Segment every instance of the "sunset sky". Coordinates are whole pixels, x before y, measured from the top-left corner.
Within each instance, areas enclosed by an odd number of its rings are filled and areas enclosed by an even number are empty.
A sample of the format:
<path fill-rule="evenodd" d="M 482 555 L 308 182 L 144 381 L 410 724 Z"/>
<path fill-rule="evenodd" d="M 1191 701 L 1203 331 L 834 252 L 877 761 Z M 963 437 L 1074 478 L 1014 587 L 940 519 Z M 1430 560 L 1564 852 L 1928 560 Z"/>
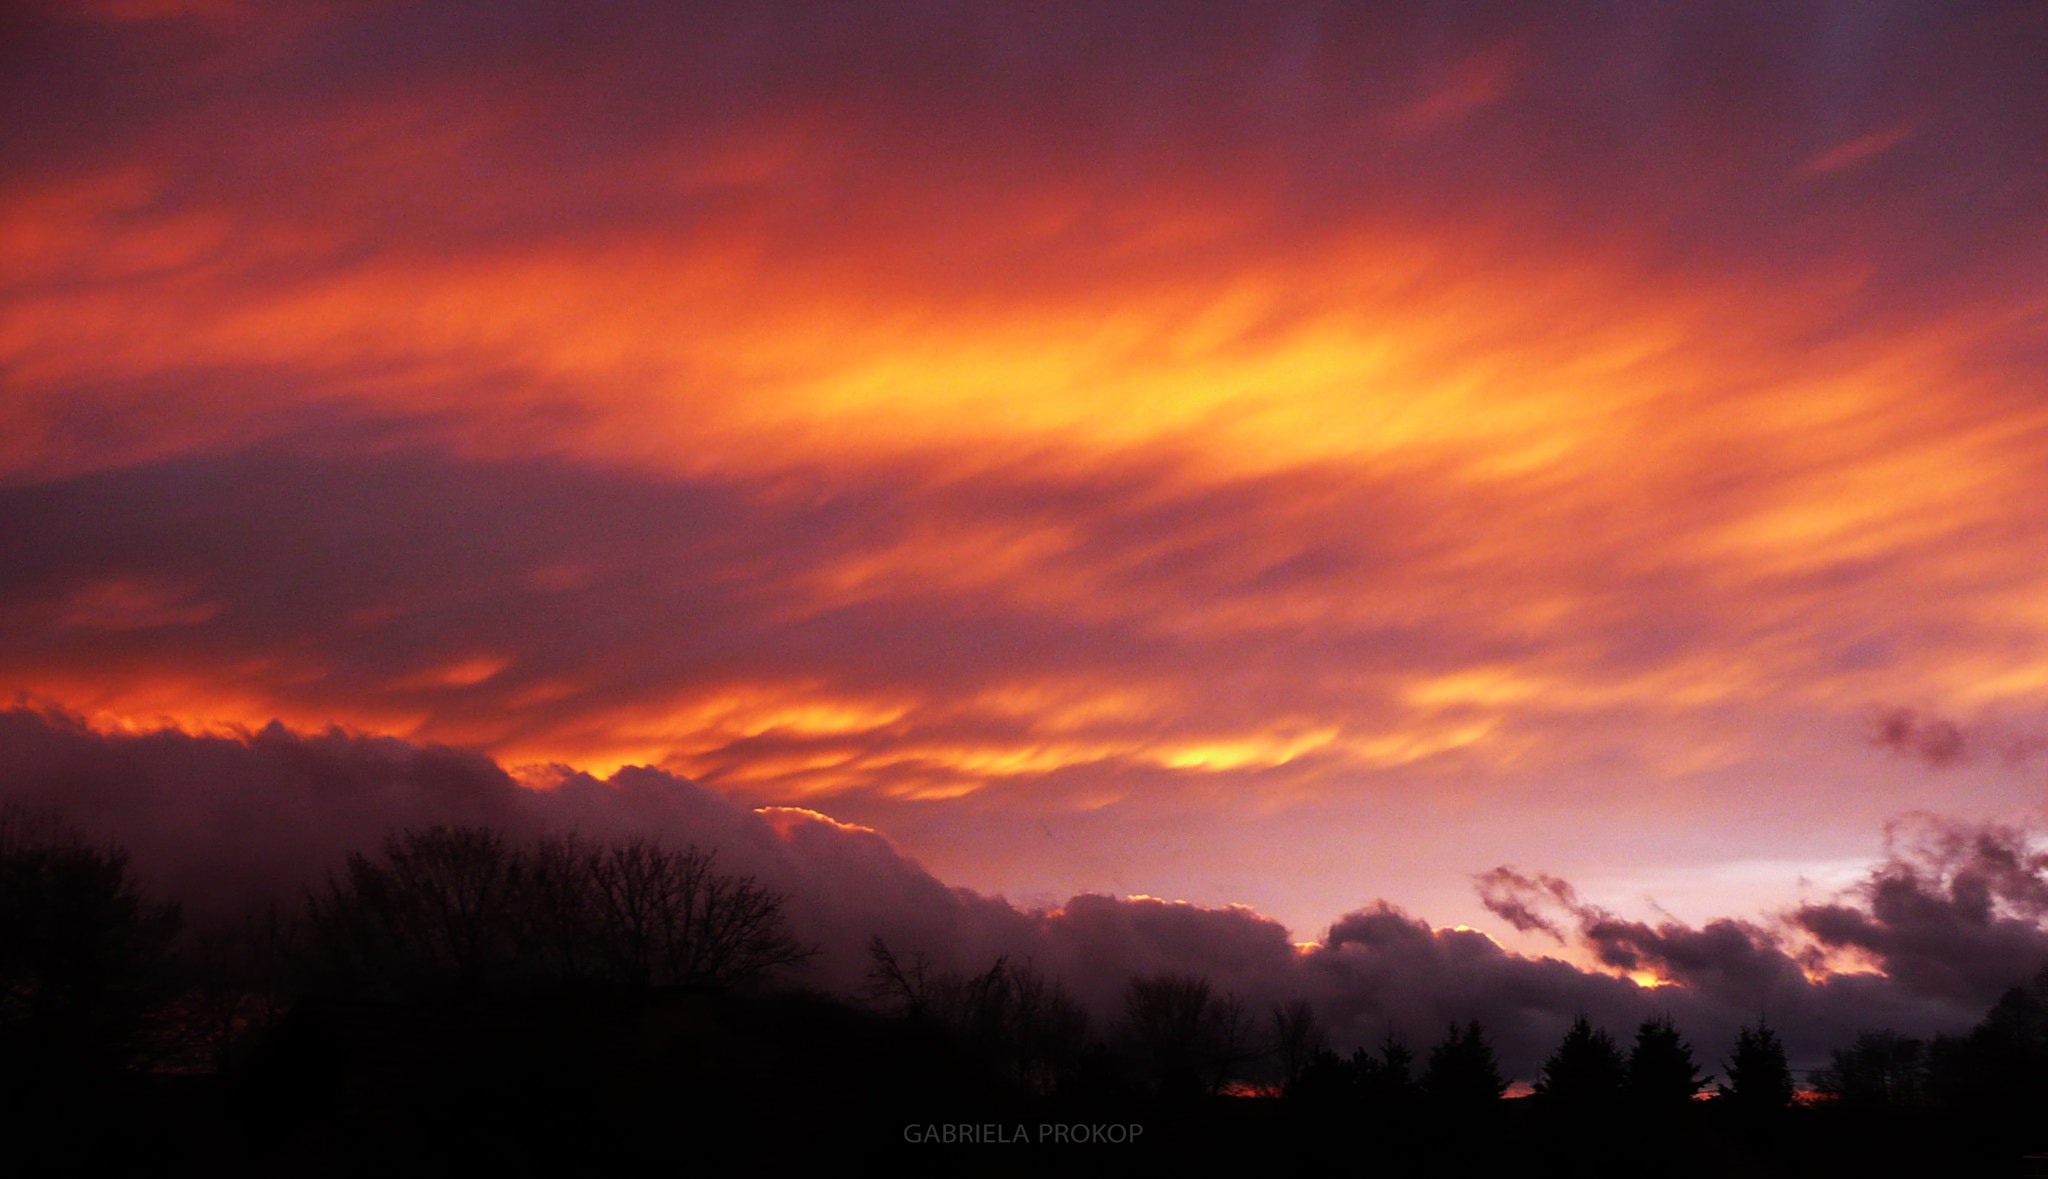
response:
<path fill-rule="evenodd" d="M 944 882 L 1042 905 L 1085 891 L 1250 906 L 1307 941 L 1372 897 L 1540 950 L 1483 905 L 1472 879 L 1501 865 L 1555 874 L 1618 914 L 1759 917 L 1850 885 L 1905 814 L 2038 824 L 2048 740 L 2048 19 L 2040 4 L 625 4 L 169 0 L 50 0 L 0 17 L 0 699 L 112 732 L 331 727 L 483 752 L 532 787 L 649 764 L 754 807 L 800 807 L 874 829 Z"/>

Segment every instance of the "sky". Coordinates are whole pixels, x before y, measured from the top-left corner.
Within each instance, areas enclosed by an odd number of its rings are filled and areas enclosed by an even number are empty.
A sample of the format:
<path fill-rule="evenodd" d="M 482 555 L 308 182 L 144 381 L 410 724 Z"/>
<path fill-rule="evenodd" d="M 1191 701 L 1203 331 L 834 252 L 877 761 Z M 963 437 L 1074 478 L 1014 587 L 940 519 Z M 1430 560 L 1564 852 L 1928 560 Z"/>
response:
<path fill-rule="evenodd" d="M 0 569 L 0 690 L 25 741 L 195 739 L 445 747 L 542 794 L 659 776 L 749 813 L 864 831 L 929 878 L 1027 912 L 1072 912 L 1076 895 L 1183 902 L 1338 952 L 1374 903 L 1608 974 L 1683 972 L 1611 953 L 1617 928 L 1705 930 L 1720 918 L 1849 952 L 1799 915 L 1876 908 L 1913 831 L 2025 858 L 2041 850 L 2048 649 L 2048 14 L 2035 4 L 709 4 L 78 0 L 0 9 Z M 16 761 L 10 793 L 67 805 L 33 759 Z M 2022 880 L 1984 918 L 2041 921 Z"/>

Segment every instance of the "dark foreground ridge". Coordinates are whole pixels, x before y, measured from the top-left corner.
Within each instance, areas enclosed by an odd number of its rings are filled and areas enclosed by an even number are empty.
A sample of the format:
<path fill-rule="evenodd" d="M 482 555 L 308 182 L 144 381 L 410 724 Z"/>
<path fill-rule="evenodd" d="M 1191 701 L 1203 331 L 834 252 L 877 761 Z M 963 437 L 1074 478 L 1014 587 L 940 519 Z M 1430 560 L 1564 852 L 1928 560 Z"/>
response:
<path fill-rule="evenodd" d="M 1383 1174 L 1679 1175 L 2021 1175 L 2022 1154 L 2048 1146 L 2048 973 L 2004 996 L 1971 1034 L 1923 1042 L 1878 1031 L 1861 1037 L 1800 1093 L 1769 1023 L 1747 1026 L 1724 1058 L 1700 1057 L 1668 1017 L 1647 1019 L 1624 1041 L 1582 1019 L 1564 1037 L 1528 1096 L 1508 1098 L 1485 1027 L 1466 1021 L 1420 1052 L 1394 1038 L 1340 1056 L 1305 1002 L 1255 1014 L 1196 975 L 1131 978 L 1120 1013 L 1100 1023 L 1030 964 L 998 959 L 977 975 L 952 974 L 875 939 L 869 989 L 858 1002 L 789 985 L 809 949 L 787 935 L 779 895 L 717 870 L 715 856 L 642 842 L 602 845 L 561 838 L 515 845 L 489 830 L 435 828 L 396 835 L 378 855 L 358 855 L 321 890 L 230 933 L 181 934 L 177 909 L 143 898 L 120 851 L 13 812 L 0 825 L 0 1169 L 20 1174 L 459 1175 L 683 1174 L 736 1158 L 772 1174 L 803 1166 L 915 1173 L 1153 1173 L 1346 1164 Z"/>

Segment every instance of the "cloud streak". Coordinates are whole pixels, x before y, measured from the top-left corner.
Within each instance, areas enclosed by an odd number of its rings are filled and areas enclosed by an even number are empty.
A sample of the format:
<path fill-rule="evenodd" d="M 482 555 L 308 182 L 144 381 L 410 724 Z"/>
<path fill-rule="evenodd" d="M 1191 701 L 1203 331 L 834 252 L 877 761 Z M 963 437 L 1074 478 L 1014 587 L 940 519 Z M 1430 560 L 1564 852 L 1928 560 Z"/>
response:
<path fill-rule="evenodd" d="M 1933 804 L 2011 820 L 2039 805 L 2032 783 L 1976 757 L 1969 717 L 2024 718 L 2048 703 L 2037 500 L 2044 468 L 2044 23 L 2027 5 L 1546 12 L 1305 4 L 800 11 L 733 5 L 401 5 L 150 3 L 12 9 L 0 78 L 19 127 L 0 172 L 0 692 L 86 715 L 94 727 L 348 727 L 596 774 L 653 764 L 749 805 L 813 807 L 881 829 L 953 878 L 1032 895 L 1111 887 L 1259 904 L 1320 925 L 1377 871 L 1404 902 L 1478 918 L 1461 878 L 1498 862 L 1664 869 L 1730 854 L 1827 861 L 1870 852 L 1879 819 Z M 1939 786 L 1860 740 L 1878 714 L 1879 743 L 1950 771 Z"/>

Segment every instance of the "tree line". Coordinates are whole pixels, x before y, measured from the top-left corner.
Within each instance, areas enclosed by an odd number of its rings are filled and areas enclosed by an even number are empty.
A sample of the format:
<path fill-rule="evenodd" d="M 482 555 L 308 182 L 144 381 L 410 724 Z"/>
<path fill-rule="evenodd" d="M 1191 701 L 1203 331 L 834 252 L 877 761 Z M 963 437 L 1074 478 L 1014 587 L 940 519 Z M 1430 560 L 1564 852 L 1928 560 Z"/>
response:
<path fill-rule="evenodd" d="M 235 928 L 202 931 L 180 943 L 180 907 L 144 898 L 121 848 L 98 844 L 46 817 L 8 808 L 0 813 L 0 1045 L 15 1073 L 216 1064 L 234 1041 L 273 1022 L 301 995 L 347 996 L 391 1000 L 551 985 L 746 988 L 815 954 L 789 932 L 785 897 L 748 877 L 719 871 L 715 853 L 640 839 L 603 843 L 564 834 L 516 844 L 495 830 L 439 826 L 393 834 L 378 853 L 350 853 L 341 869 L 289 908 L 274 908 Z"/>
<path fill-rule="evenodd" d="M 784 897 L 751 879 L 717 871 L 715 853 L 667 848 L 646 838 L 600 844 L 566 834 L 515 845 L 486 828 L 433 828 L 392 836 L 379 857 L 349 854 L 344 872 L 308 895 L 305 910 L 306 962 L 324 981 L 391 993 L 447 985 L 471 989 L 516 982 L 598 981 L 625 986 L 743 986 L 806 960 L 816 951 L 797 942 L 788 931 Z"/>
<path fill-rule="evenodd" d="M 627 1110 L 689 1111 L 737 1122 L 785 1116 L 790 1102 L 869 1128 L 881 1110 L 1150 1111 L 1181 1121 L 1187 1142 L 1222 1133 L 1323 1134 L 1436 1135 L 1443 1150 L 1495 1136 L 1526 1141 L 1551 1170 L 1582 1174 L 1595 1154 L 1620 1168 L 1626 1142 L 1707 1116 L 1766 1156 L 1823 1158 L 1814 1142 L 1887 1142 L 1916 1131 L 1925 1145 L 1965 1131 L 1984 1149 L 2018 1149 L 2048 1098 L 2048 972 L 2006 993 L 1971 1032 L 1925 1041 L 1874 1030 L 1842 1049 L 1800 1090 L 1777 1033 L 1763 1018 L 1742 1028 L 1724 1057 L 1703 1063 L 1669 1015 L 1642 1020 L 1627 1046 L 1580 1015 L 1547 1058 L 1526 1101 L 1512 1101 L 1486 1028 L 1467 1019 L 1419 1052 L 1393 1034 L 1343 1055 L 1305 1000 L 1257 1011 L 1199 975 L 1164 971 L 1127 979 L 1120 1006 L 1099 1026 L 1059 981 L 1028 961 L 1001 956 L 979 972 L 954 971 L 874 937 L 862 1005 L 801 990 L 801 968 L 816 951 L 792 935 L 785 896 L 749 877 L 720 870 L 714 851 L 556 834 L 519 842 L 491 829 L 432 827 L 394 833 L 379 849 L 353 853 L 318 886 L 230 931 L 182 931 L 178 906 L 144 896 L 122 851 L 20 810 L 0 810 L 0 1119 L 58 1127 L 85 1108 L 183 1127 L 208 1123 L 165 1095 L 199 1092 L 251 1142 L 297 1133 L 434 1135 L 406 1111 L 472 1089 L 474 1117 L 493 1118 L 536 1091 L 551 1094 L 547 1118 L 618 1136 Z M 1917 1156 L 1903 1148 L 1868 1155 L 1875 1165 Z"/>

